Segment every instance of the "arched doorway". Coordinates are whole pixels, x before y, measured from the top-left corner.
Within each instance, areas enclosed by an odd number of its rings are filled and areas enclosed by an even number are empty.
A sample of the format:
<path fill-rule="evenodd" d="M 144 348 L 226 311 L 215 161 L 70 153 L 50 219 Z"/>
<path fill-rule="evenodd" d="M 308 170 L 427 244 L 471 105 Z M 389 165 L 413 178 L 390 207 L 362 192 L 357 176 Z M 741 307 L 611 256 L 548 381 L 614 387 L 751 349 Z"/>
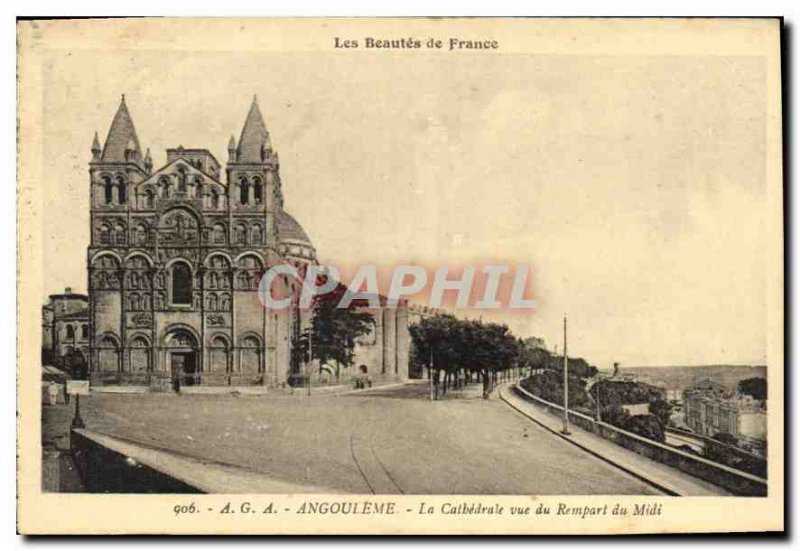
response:
<path fill-rule="evenodd" d="M 200 370 L 197 339 L 188 329 L 177 328 L 168 332 L 165 338 L 164 344 L 167 351 L 167 359 L 170 375 L 173 380 L 177 379 L 181 385 L 191 386 L 200 383 L 199 374 Z"/>

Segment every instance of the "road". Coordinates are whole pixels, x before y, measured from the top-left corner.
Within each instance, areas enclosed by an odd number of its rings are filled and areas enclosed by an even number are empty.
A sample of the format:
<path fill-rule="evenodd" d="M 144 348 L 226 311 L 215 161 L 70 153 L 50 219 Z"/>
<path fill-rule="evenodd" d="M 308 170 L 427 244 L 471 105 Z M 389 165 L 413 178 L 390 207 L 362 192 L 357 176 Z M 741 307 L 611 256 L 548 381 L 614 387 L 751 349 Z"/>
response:
<path fill-rule="evenodd" d="M 176 395 L 160 394 L 128 395 L 95 394 L 81 403 L 88 428 L 149 445 L 221 463 L 247 468 L 278 480 L 357 493 L 454 494 L 578 494 L 657 494 L 655 489 L 539 427 L 494 396 L 489 400 L 479 399 L 477 391 L 463 397 L 430 402 L 425 385 L 408 385 L 340 396 L 284 396 Z"/>

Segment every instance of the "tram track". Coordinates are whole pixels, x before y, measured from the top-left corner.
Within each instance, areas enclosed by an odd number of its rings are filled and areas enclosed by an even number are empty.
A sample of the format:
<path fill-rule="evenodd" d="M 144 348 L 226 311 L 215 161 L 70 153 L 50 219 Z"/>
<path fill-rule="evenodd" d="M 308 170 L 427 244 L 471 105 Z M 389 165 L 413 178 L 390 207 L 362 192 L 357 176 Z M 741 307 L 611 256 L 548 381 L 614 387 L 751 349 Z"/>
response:
<path fill-rule="evenodd" d="M 375 449 L 369 419 L 359 427 L 356 427 L 350 435 L 349 442 L 351 455 L 355 465 L 372 494 L 405 494 L 404 490 L 399 485 L 386 466 L 379 457 Z M 364 404 L 363 400 L 359 405 Z"/>

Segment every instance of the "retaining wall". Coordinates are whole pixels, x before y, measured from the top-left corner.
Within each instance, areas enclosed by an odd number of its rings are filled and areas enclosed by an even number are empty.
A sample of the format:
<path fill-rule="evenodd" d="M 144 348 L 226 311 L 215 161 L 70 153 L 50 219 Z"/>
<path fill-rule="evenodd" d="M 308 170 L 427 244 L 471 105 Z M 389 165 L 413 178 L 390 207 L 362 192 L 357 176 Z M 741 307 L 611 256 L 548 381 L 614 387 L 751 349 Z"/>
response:
<path fill-rule="evenodd" d="M 599 435 L 625 448 L 691 475 L 722 487 L 738 495 L 747 496 L 767 496 L 767 481 L 764 479 L 662 444 L 603 422 L 599 422 L 587 415 L 570 410 L 568 414 L 570 423 Z M 546 401 L 517 386 L 511 389 L 522 397 L 558 416 L 563 416 L 563 406 Z"/>
<path fill-rule="evenodd" d="M 72 430 L 70 435 L 73 458 L 86 492 L 93 493 L 139 493 L 143 494 L 154 493 L 202 493 L 201 491 L 179 480 L 131 459 L 124 455 L 82 434 L 78 431 Z"/>

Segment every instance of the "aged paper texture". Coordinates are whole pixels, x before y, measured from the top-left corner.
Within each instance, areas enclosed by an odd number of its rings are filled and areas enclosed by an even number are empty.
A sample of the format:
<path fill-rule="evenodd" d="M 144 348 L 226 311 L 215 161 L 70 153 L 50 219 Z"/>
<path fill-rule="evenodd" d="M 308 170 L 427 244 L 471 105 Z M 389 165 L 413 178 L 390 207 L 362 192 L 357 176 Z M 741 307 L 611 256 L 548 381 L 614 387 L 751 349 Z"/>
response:
<path fill-rule="evenodd" d="M 23 534 L 605 534 L 782 531 L 784 515 L 784 318 L 780 19 L 170 19 L 21 20 L 18 25 L 18 257 L 18 527 Z"/>

